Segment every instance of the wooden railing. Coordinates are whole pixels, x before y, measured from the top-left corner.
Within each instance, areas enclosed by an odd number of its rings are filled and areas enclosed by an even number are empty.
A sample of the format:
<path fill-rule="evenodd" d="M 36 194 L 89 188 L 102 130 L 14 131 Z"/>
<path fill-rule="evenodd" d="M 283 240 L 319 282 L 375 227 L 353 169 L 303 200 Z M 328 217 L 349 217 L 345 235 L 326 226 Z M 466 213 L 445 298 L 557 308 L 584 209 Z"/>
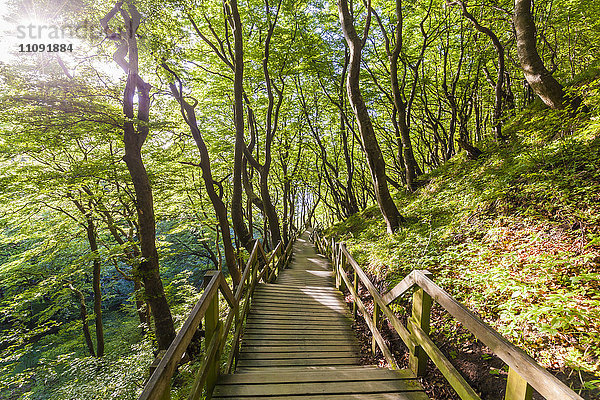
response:
<path fill-rule="evenodd" d="M 327 255 L 332 261 L 336 278 L 336 286 L 348 289 L 352 295 L 354 317 L 360 311 L 372 334 L 372 352 L 378 347 L 392 368 L 397 368 L 396 363 L 378 328 L 383 314 L 408 348 L 409 352 L 409 367 L 417 376 L 424 375 L 428 357 L 429 357 L 461 398 L 470 400 L 481 399 L 477 394 L 429 337 L 431 300 L 434 300 L 509 366 L 505 400 L 530 400 L 534 389 L 547 399 L 556 400 L 583 399 L 563 383 L 538 364 L 522 350 L 506 340 L 503 336 L 483 321 L 431 280 L 431 274 L 424 270 L 414 270 L 386 294 L 381 295 L 348 251 L 344 243 L 336 243 L 333 239 L 327 240 L 314 231 L 313 240 L 321 253 Z M 405 327 L 391 309 L 389 305 L 415 286 L 412 301 L 412 312 Z M 366 288 L 373 298 L 374 311 L 370 315 L 358 294 L 359 283 Z M 348 271 L 354 276 L 351 280 Z"/>
<path fill-rule="evenodd" d="M 204 278 L 204 292 L 174 340 L 159 361 L 155 362 L 154 369 L 138 400 L 165 400 L 170 398 L 171 379 L 178 365 L 182 363 L 186 350 L 204 318 L 205 345 L 203 357 L 188 399 L 193 400 L 200 399 L 204 395 L 209 399 L 220 372 L 223 350 L 230 333 L 233 332 L 233 341 L 224 372 L 229 373 L 235 368 L 239 351 L 239 342 L 244 323 L 256 285 L 260 281 L 273 282 L 290 260 L 294 238 L 292 238 L 284 250 L 281 241 L 270 254 L 266 254 L 261 243 L 257 240 L 243 271 L 240 283 L 233 293 L 221 271 L 207 271 Z M 225 318 L 221 319 L 219 311 L 219 291 L 227 303 L 229 311 Z"/>

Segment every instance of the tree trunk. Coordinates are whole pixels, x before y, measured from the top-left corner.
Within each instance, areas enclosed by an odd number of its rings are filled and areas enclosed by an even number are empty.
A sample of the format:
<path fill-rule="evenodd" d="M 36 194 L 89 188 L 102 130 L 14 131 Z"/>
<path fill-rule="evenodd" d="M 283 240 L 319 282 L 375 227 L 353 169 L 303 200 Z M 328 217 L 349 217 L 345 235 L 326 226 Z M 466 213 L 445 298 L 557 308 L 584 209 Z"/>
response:
<path fill-rule="evenodd" d="M 403 27 L 402 0 L 396 0 L 396 14 L 397 18 L 395 46 L 388 54 L 390 62 L 390 76 L 394 105 L 397 111 L 398 125 L 401 140 L 403 161 L 405 169 L 405 178 L 408 190 L 412 192 L 415 188 L 418 167 L 414 155 L 407 118 L 407 110 L 401 94 L 398 78 L 398 61 L 402 46 L 402 31 Z"/>
<path fill-rule="evenodd" d="M 102 297 L 100 277 L 101 273 L 101 264 L 98 258 L 98 246 L 95 225 L 93 220 L 90 216 L 87 220 L 87 225 L 86 230 L 88 239 L 93 256 L 93 280 L 94 304 L 96 339 L 96 353 L 97 357 L 102 357 L 104 354 L 104 337 L 102 317 L 102 310 L 101 306 L 102 302 Z"/>
<path fill-rule="evenodd" d="M 360 70 L 363 42 L 359 37 L 353 24 L 353 19 L 348 8 L 347 0 L 338 0 L 338 9 L 343 32 L 350 51 L 350 61 L 347 82 L 347 91 L 351 106 L 356 117 L 370 170 L 377 202 L 384 218 L 388 232 L 395 232 L 403 220 L 389 192 L 385 170 L 386 165 L 374 131 L 368 111 L 360 90 Z M 367 36 L 368 27 L 364 35 Z"/>
<path fill-rule="evenodd" d="M 77 289 L 71 284 L 67 285 L 71 291 L 76 295 L 79 301 L 80 314 L 80 318 L 82 322 L 82 328 L 86 344 L 89 352 L 91 356 L 95 357 L 96 356 L 87 320 L 87 310 L 84 296 L 82 292 Z"/>
<path fill-rule="evenodd" d="M 104 337 L 102 315 L 102 297 L 100 277 L 101 275 L 101 264 L 98 255 L 98 248 L 96 228 L 92 214 L 93 201 L 90 198 L 89 208 L 84 207 L 82 202 L 69 195 L 70 199 L 85 218 L 85 225 L 88 241 L 93 259 L 93 279 L 92 283 L 94 296 L 94 304 L 95 324 L 97 348 L 96 355 L 101 358 L 104 354 Z M 80 301 L 82 302 L 83 310 L 87 319 L 87 312 L 82 293 L 71 286 L 69 287 L 75 292 L 78 297 L 81 296 Z M 84 334 L 86 337 L 86 342 L 89 334 L 89 329 L 86 320 L 84 328 Z M 92 196 L 92 191 L 85 187 L 81 188 L 89 195 Z"/>
<path fill-rule="evenodd" d="M 155 329 L 159 350 L 167 349 L 175 336 L 174 324 L 159 273 L 159 263 L 155 240 L 155 221 L 152 191 L 148 175 L 142 160 L 141 149 L 149 133 L 150 85 L 142 80 L 138 73 L 139 68 L 138 57 L 137 33 L 141 20 L 141 15 L 133 4 L 128 4 L 128 10 L 122 8 L 123 1 L 119 1 L 111 11 L 101 20 L 101 24 L 105 29 L 109 29 L 108 23 L 118 11 L 124 19 L 125 37 L 118 36 L 119 47 L 112 57 L 123 69 L 128 75 L 123 97 L 123 109 L 125 120 L 123 125 L 125 154 L 123 158 L 126 164 L 134 185 L 136 201 L 136 211 L 138 216 L 140 249 L 142 258 L 137 273 L 144 283 L 146 297 L 150 305 L 154 317 Z M 134 98 L 137 91 L 137 116 L 134 111 L 135 103 Z M 124 59 L 128 54 L 128 61 Z"/>
<path fill-rule="evenodd" d="M 271 152 L 272 143 L 277 129 L 279 112 L 283 98 L 283 93 L 284 87 L 278 90 L 271 78 L 268 66 L 270 54 L 270 42 L 277 22 L 282 0 L 278 1 L 274 18 L 274 22 L 270 20 L 271 8 L 267 0 L 265 0 L 265 10 L 267 14 L 267 20 L 269 27 L 264 44 L 264 54 L 262 62 L 263 72 L 268 98 L 268 105 L 266 119 L 265 152 L 265 157 L 263 165 L 259 170 L 260 180 L 260 189 L 266 218 L 267 218 L 272 245 L 275 247 L 281 240 L 281 231 L 279 219 L 277 211 L 272 201 L 269 190 L 268 179 L 272 159 Z M 278 100 L 276 104 L 273 92 L 274 88 L 277 92 Z"/>
<path fill-rule="evenodd" d="M 134 293 L 135 299 L 136 309 L 140 323 L 142 333 L 145 333 L 147 329 L 151 329 L 150 322 L 150 311 L 143 297 L 142 292 L 142 285 L 140 279 L 133 279 L 134 287 Z"/>
<path fill-rule="evenodd" d="M 158 342 L 159 350 L 167 349 L 175 336 L 175 331 L 171 312 L 165 296 L 162 282 L 159 273 L 159 265 L 155 239 L 155 222 L 152 191 L 148 176 L 141 157 L 141 147 L 136 144 L 138 136 L 132 122 L 125 122 L 125 154 L 124 158 L 133 182 L 136 196 L 136 207 L 140 232 L 140 247 L 142 260 L 139 265 L 137 273 L 144 283 L 146 298 L 150 305 L 154 318 L 155 330 Z M 125 115 L 129 119 L 133 119 L 133 90 L 131 96 L 127 96 L 127 88 L 124 100 Z M 137 117 L 143 122 L 149 120 L 140 118 L 145 97 L 149 105 L 149 85 L 146 90 L 139 93 L 140 110 Z M 128 87 L 135 76 L 130 75 L 128 82 Z"/>
<path fill-rule="evenodd" d="M 230 0 L 229 7 L 233 23 L 232 27 L 234 40 L 234 123 L 236 132 L 235 136 L 234 159 L 233 182 L 233 191 L 231 201 L 231 217 L 235 233 L 243 246 L 251 253 L 253 246 L 253 238 L 250 234 L 243 218 L 242 201 L 243 188 L 242 183 L 243 154 L 245 145 L 244 136 L 243 88 L 243 71 L 244 67 L 243 54 L 243 41 L 241 20 L 238 9 L 237 0 Z"/>
<path fill-rule="evenodd" d="M 259 170 L 260 180 L 260 190 L 266 218 L 268 223 L 268 229 L 270 233 L 272 246 L 276 246 L 281 240 L 281 231 L 277 211 L 272 201 L 270 194 L 268 183 L 268 179 L 270 163 L 270 153 L 269 155 L 269 164 L 265 159 L 265 165 Z"/>
<path fill-rule="evenodd" d="M 531 0 L 515 0 L 515 7 L 513 21 L 516 34 L 517 48 L 518 59 L 527 81 L 533 90 L 547 106 L 553 109 L 562 109 L 568 104 L 563 87 L 552 75 L 545 67 L 536 47 L 536 28 L 531 10 L 532 6 Z M 581 103 L 581 100 L 577 98 L 570 103 L 575 110 Z"/>
<path fill-rule="evenodd" d="M 464 2 L 459 0 L 457 2 L 461 8 L 464 17 L 468 19 L 478 31 L 485 34 L 491 41 L 498 55 L 497 76 L 494 87 L 495 93 L 495 101 L 493 119 L 495 138 L 498 140 L 503 138 L 502 131 L 502 122 L 503 102 L 504 94 L 503 89 L 505 73 L 505 64 L 504 47 L 495 33 L 490 28 L 482 26 L 471 13 L 469 13 Z M 460 139 L 464 142 L 464 138 Z"/>

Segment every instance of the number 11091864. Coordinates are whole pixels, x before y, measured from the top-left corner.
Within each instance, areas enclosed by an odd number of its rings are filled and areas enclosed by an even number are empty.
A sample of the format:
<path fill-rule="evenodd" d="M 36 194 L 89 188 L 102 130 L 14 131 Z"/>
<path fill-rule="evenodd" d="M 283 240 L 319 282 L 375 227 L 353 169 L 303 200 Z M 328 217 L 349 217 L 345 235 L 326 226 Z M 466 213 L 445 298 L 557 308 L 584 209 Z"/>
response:
<path fill-rule="evenodd" d="M 56 43 L 42 44 L 33 44 L 19 44 L 19 51 L 23 53 L 40 52 L 73 52 L 73 44 L 60 44 Z"/>

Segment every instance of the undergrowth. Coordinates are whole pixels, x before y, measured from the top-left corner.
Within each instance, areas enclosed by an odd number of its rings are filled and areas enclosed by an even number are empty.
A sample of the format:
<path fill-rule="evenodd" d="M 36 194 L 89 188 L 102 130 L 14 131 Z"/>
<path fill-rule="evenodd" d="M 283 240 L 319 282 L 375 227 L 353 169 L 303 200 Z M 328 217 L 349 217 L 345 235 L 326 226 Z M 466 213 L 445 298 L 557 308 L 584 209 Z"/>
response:
<path fill-rule="evenodd" d="M 523 348 L 545 367 L 572 377 L 568 381 L 588 398 L 596 397 L 600 386 L 600 114 L 597 109 L 587 115 L 571 118 L 568 114 L 549 110 L 525 111 L 513 119 L 506 129 L 511 138 L 507 143 L 493 143 L 483 147 L 485 153 L 477 160 L 467 160 L 463 154 L 422 178 L 423 186 L 413 194 L 397 193 L 396 201 L 406 221 L 397 233 L 388 235 L 377 207 L 371 207 L 329 228 L 325 234 L 346 242 L 353 256 L 374 276 L 387 282 L 390 288 L 414 269 L 426 269 L 433 273 L 435 281 L 515 344 Z M 596 81 L 582 88 L 589 105 L 598 104 L 600 82 Z M 452 340 L 457 327 L 450 323 L 440 323 L 432 329 Z"/>

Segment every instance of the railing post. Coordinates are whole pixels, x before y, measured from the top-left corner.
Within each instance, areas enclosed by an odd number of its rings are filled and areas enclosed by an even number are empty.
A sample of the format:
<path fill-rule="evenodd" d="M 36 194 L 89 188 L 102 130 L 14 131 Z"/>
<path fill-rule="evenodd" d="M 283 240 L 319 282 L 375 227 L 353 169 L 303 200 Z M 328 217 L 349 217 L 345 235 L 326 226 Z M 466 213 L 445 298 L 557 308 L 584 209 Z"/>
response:
<path fill-rule="evenodd" d="M 411 323 L 422 329 L 427 335 L 430 330 L 430 313 L 432 302 L 430 295 L 425 292 L 422 288 L 417 288 L 414 293 L 413 297 Z M 422 347 L 413 342 L 413 343 L 409 348 L 409 365 L 414 374 L 418 376 L 424 376 L 428 357 L 426 353 Z M 408 323 L 408 329 L 414 337 L 412 325 Z M 430 272 L 423 272 L 427 277 L 431 277 Z"/>
<path fill-rule="evenodd" d="M 346 261 L 346 256 L 344 252 L 343 251 L 344 244 L 340 244 L 340 262 L 338 270 L 339 285 L 338 289 L 341 291 L 345 291 L 346 290 L 346 286 L 344 281 L 342 278 L 342 273 L 345 273 Z"/>
<path fill-rule="evenodd" d="M 330 250 L 330 254 L 327 255 L 332 259 L 334 258 L 335 242 L 333 238 L 331 239 Z"/>
<path fill-rule="evenodd" d="M 379 329 L 380 311 L 380 309 L 377 302 L 373 301 L 373 313 L 372 317 L 373 325 L 375 328 Z M 378 347 L 376 340 L 374 335 L 372 335 L 372 341 L 371 350 L 373 355 L 375 355 Z"/>
<path fill-rule="evenodd" d="M 164 356 L 166 352 L 166 350 L 161 350 L 151 365 L 149 369 L 150 369 L 150 376 L 152 375 L 158 366 L 158 365 Z M 159 398 L 161 400 L 170 400 L 170 394 L 171 390 L 170 379 L 167 384 L 167 386 L 162 394 Z"/>
<path fill-rule="evenodd" d="M 529 385 L 527 381 L 521 377 L 518 373 L 511 368 L 509 370 L 506 388 L 505 396 L 505 400 L 531 400 L 532 398 L 533 388 Z"/>
<path fill-rule="evenodd" d="M 358 297 L 358 276 L 357 272 L 353 268 L 353 285 L 354 291 Z M 356 298 L 353 297 L 353 318 L 356 319 L 357 317 L 357 307 Z"/>
<path fill-rule="evenodd" d="M 219 314 L 219 292 L 217 291 L 211 300 L 205 315 L 204 321 L 205 333 L 205 343 L 207 348 L 215 334 L 218 334 Z M 209 364 L 208 367 L 208 371 L 206 381 L 206 389 L 209 399 L 219 374 L 220 356 L 218 353 L 213 360 L 207 360 Z M 204 280 L 203 283 L 205 289 L 213 277 L 214 276 L 220 273 L 220 271 L 207 271 L 204 276 Z"/>
<path fill-rule="evenodd" d="M 340 244 L 336 244 L 336 249 L 334 253 L 334 258 L 332 258 L 334 268 L 335 276 L 335 286 L 338 290 L 340 286 L 340 280 L 341 280 L 339 268 L 340 268 L 341 258 L 341 248 Z"/>

